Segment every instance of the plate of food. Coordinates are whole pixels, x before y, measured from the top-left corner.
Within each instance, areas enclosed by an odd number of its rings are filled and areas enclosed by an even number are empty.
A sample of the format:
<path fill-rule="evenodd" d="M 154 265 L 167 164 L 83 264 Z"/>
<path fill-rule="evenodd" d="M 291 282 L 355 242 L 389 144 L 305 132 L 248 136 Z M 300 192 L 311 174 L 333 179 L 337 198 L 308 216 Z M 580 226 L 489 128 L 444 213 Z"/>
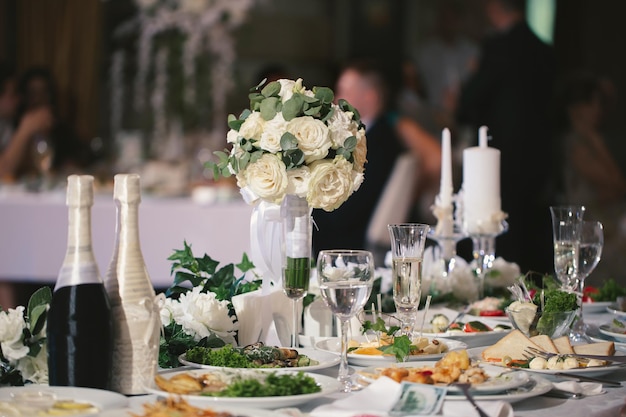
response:
<path fill-rule="evenodd" d="M 605 324 L 599 326 L 599 331 L 603 334 L 611 337 L 620 342 L 626 342 L 626 324 L 617 319 L 613 319 L 612 322 Z"/>
<path fill-rule="evenodd" d="M 619 317 L 626 317 L 626 311 L 623 310 L 622 306 L 621 306 L 616 303 L 610 303 L 606 308 L 608 312 L 609 312 Z"/>
<path fill-rule="evenodd" d="M 276 408 L 287 407 L 301 404 L 316 398 L 336 392 L 341 388 L 337 379 L 318 374 L 280 370 L 272 372 L 266 372 L 253 369 L 225 369 L 217 370 L 193 369 L 184 371 L 164 372 L 156 375 L 154 386 L 147 388 L 148 392 L 162 396 L 175 394 L 196 404 L 208 405 L 212 404 L 229 405 L 252 408 Z"/>
<path fill-rule="evenodd" d="M 182 417 L 188 416 L 245 417 L 288 417 L 287 415 L 275 410 L 270 410 L 246 408 L 213 404 L 209 405 L 186 399 L 175 396 L 170 396 L 144 402 L 131 407 L 122 409 L 110 410 L 100 413 L 99 417 L 153 417 L 172 416 L 174 415 Z"/>
<path fill-rule="evenodd" d="M 392 354 L 385 354 L 378 348 L 393 344 L 393 338 L 383 338 L 379 341 L 375 336 L 367 335 L 350 338 L 348 346 L 348 360 L 352 365 L 361 366 L 370 366 L 378 364 L 393 363 L 398 362 L 397 358 Z M 408 357 L 407 361 L 411 362 L 416 361 L 440 359 L 446 352 L 467 348 L 466 344 L 459 341 L 448 339 L 432 337 L 423 337 L 419 340 L 413 340 L 414 348 Z M 337 354 L 341 352 L 341 339 L 336 337 L 321 340 L 316 343 L 315 348 L 321 350 Z"/>
<path fill-rule="evenodd" d="M 612 302 L 596 301 L 590 300 L 582 303 L 583 311 L 586 313 L 594 314 L 598 313 L 602 313 L 606 311 L 608 307 L 612 305 Z"/>
<path fill-rule="evenodd" d="M 594 326 L 589 326 L 588 330 L 587 330 L 586 334 L 592 341 L 597 342 L 604 342 L 609 341 L 614 343 L 616 351 L 617 350 L 626 352 L 626 342 L 621 342 L 610 336 L 608 336 L 600 332 L 598 328 Z"/>
<path fill-rule="evenodd" d="M 571 354 L 584 355 L 610 355 L 624 356 L 623 352 L 615 352 L 614 342 L 597 342 L 571 346 L 568 335 L 553 339 L 544 335 L 534 336 L 529 338 L 518 330 L 514 330 L 493 345 L 486 347 L 473 348 L 468 350 L 470 357 L 475 360 L 506 368 L 515 368 L 546 375 L 554 375 L 558 373 L 573 374 L 583 374 L 589 376 L 597 376 L 609 373 L 619 369 L 623 369 L 623 365 L 615 362 L 600 361 L 593 359 L 589 360 L 567 356 Z M 529 347 L 542 351 L 557 354 L 550 358 L 546 359 L 528 354 Z"/>
<path fill-rule="evenodd" d="M 234 347 L 230 344 L 220 348 L 210 348 L 196 347 L 189 350 L 179 357 L 179 362 L 185 365 L 205 369 L 240 368 L 251 368 L 268 371 L 282 369 L 305 372 L 323 369 L 337 365 L 340 360 L 339 355 L 310 348 L 302 348 L 296 349 L 280 347 L 267 346 L 261 343 L 257 343 L 243 347 Z"/>
<path fill-rule="evenodd" d="M 481 364 L 470 360 L 467 350 L 449 351 L 440 361 L 424 361 L 417 363 L 403 363 L 393 364 L 388 367 L 368 367 L 357 372 L 360 378 L 368 382 L 372 382 L 382 376 L 388 377 L 399 383 L 405 381 L 425 384 L 446 386 L 448 394 L 463 394 L 462 390 L 453 383 L 471 383 L 471 392 L 484 394 L 501 392 L 522 386 L 529 382 L 529 374 L 487 364 Z"/>
<path fill-rule="evenodd" d="M 38 385 L 29 385 L 18 387 L 6 387 L 0 388 L 0 415 L 21 416 L 88 416 L 97 415 L 106 410 L 123 408 L 127 406 L 129 400 L 124 395 L 104 390 L 75 387 L 57 387 Z"/>
<path fill-rule="evenodd" d="M 476 320 L 471 318 L 467 321 L 458 321 L 451 324 L 447 316 L 443 314 L 435 314 L 430 322 L 430 326 L 424 329 L 424 334 L 430 337 L 442 337 L 461 341 L 465 343 L 470 347 L 484 346 L 494 343 L 513 329 L 510 325 L 489 320 Z"/>

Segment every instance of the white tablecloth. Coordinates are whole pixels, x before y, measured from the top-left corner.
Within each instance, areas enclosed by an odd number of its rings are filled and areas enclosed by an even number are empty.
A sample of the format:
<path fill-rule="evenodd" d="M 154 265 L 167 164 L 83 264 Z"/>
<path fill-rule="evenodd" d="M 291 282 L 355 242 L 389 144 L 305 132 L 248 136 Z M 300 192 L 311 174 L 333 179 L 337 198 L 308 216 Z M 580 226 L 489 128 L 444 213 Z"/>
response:
<path fill-rule="evenodd" d="M 209 205 L 200 205 L 187 198 L 157 198 L 144 196 L 139 211 L 140 238 L 143 256 L 153 283 L 157 288 L 170 286 L 172 279 L 170 275 L 171 262 L 166 259 L 177 249 L 182 249 L 184 239 L 191 245 L 195 255 L 200 257 L 205 253 L 223 265 L 233 262 L 240 262 L 243 252 L 249 252 L 249 227 L 252 208 L 240 200 L 227 203 L 216 203 Z M 0 279 L 25 282 L 54 282 L 64 257 L 67 239 L 67 210 L 64 192 L 39 194 L 17 193 L 9 195 L 0 195 Z M 106 273 L 114 248 L 116 213 L 112 195 L 97 195 L 92 211 L 92 236 L 94 253 L 102 275 Z"/>

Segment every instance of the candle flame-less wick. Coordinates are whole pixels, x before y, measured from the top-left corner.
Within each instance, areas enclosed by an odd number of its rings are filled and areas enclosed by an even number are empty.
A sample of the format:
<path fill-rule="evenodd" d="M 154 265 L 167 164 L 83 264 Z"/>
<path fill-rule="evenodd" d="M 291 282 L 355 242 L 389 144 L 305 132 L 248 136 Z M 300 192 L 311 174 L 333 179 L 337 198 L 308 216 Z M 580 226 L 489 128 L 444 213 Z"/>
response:
<path fill-rule="evenodd" d="M 479 147 L 483 148 L 488 146 L 488 135 L 487 137 L 488 127 L 486 126 L 481 126 L 479 129 Z"/>

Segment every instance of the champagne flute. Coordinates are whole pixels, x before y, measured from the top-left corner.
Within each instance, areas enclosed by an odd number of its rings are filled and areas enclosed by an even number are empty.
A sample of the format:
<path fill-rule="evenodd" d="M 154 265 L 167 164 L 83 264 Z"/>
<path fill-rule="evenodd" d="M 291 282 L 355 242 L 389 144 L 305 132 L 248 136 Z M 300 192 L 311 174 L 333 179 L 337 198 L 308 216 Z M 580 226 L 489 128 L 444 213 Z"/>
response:
<path fill-rule="evenodd" d="M 604 240 L 603 227 L 602 223 L 598 221 L 583 221 L 581 225 L 578 259 L 578 272 L 576 282 L 576 290 L 578 298 L 579 308 L 576 319 L 570 333 L 570 338 L 572 341 L 585 342 L 589 341 L 586 335 L 587 326 L 583 320 L 583 307 L 582 296 L 584 292 L 584 281 L 588 277 L 598 264 L 600 260 L 602 252 Z"/>
<path fill-rule="evenodd" d="M 415 323 L 415 319 L 421 296 L 422 268 L 424 248 L 429 226 L 424 224 L 409 223 L 405 224 L 388 225 L 391 238 L 393 293 L 393 298 L 401 325 L 400 333 L 411 338 Z"/>
<path fill-rule="evenodd" d="M 341 358 L 338 376 L 338 380 L 342 385 L 342 392 L 350 392 L 356 388 L 352 383 L 349 375 L 347 363 L 348 331 L 348 324 L 350 319 L 358 314 L 367 301 L 371 292 L 374 276 L 374 259 L 371 252 L 360 250 L 325 250 L 319 252 L 317 264 L 317 273 L 322 299 L 341 323 Z"/>
<path fill-rule="evenodd" d="M 555 272 L 564 289 L 572 291 L 576 286 L 579 259 L 578 257 L 582 219 L 585 210 L 585 206 L 551 206 L 550 209 L 552 218 L 554 250 L 554 260 Z"/>

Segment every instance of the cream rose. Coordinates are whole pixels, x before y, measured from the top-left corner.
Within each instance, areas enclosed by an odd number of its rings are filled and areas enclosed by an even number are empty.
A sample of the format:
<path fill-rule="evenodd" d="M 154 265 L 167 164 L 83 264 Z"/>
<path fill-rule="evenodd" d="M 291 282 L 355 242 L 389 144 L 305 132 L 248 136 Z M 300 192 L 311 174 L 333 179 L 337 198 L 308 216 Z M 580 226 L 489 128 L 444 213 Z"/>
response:
<path fill-rule="evenodd" d="M 288 184 L 286 194 L 293 194 L 299 197 L 305 198 L 308 190 L 310 177 L 310 170 L 307 166 L 303 166 L 296 169 L 292 169 L 287 171 Z"/>
<path fill-rule="evenodd" d="M 245 120 L 239 130 L 239 136 L 248 139 L 252 139 L 259 140 L 264 129 L 265 122 L 261 116 L 261 112 L 252 112 Z"/>
<path fill-rule="evenodd" d="M 332 211 L 339 207 L 353 193 L 352 164 L 339 155 L 333 160 L 323 160 L 314 162 L 311 166 L 311 174 L 309 182 L 309 189 L 307 195 L 307 200 L 312 208 L 320 208 L 326 211 Z"/>
<path fill-rule="evenodd" d="M 280 83 L 281 87 L 279 94 L 283 103 L 290 99 L 293 95 L 294 89 L 296 82 L 292 80 L 282 79 L 281 79 L 277 81 Z"/>
<path fill-rule="evenodd" d="M 231 129 L 227 134 L 227 143 L 235 144 L 238 143 L 239 139 L 239 132 L 233 129 Z"/>
<path fill-rule="evenodd" d="M 25 346 L 22 340 L 23 336 L 23 330 L 26 326 L 24 318 L 24 312 L 25 308 L 20 306 L 15 309 L 9 309 L 5 312 L 0 312 L 0 345 L 3 354 L 7 360 L 14 362 L 19 360 L 28 354 L 29 348 Z"/>
<path fill-rule="evenodd" d="M 298 141 L 298 147 L 304 154 L 306 163 L 309 164 L 314 161 L 325 158 L 332 144 L 328 127 L 322 121 L 309 116 L 304 116 L 295 118 L 287 123 L 286 129 L 296 137 Z"/>
<path fill-rule="evenodd" d="M 248 165 L 245 170 L 238 173 L 237 177 L 239 187 L 247 187 L 260 198 L 264 200 L 276 203 L 280 203 L 284 197 L 288 182 L 285 164 L 276 155 L 266 153 L 257 161 Z"/>
<path fill-rule="evenodd" d="M 263 132 L 260 137 L 259 147 L 262 149 L 272 153 L 278 153 L 281 149 L 280 141 L 282 136 L 285 132 L 287 123 L 284 119 L 282 113 L 277 113 L 273 119 L 265 123 Z"/>

